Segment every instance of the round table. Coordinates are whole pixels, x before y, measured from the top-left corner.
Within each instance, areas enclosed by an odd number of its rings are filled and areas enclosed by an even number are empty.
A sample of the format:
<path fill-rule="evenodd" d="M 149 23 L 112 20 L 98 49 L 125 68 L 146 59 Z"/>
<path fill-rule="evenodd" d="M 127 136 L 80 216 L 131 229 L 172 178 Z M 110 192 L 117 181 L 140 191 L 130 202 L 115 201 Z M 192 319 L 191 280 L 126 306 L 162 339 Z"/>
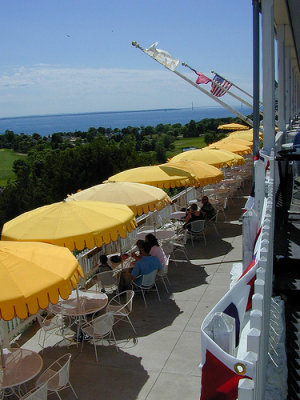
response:
<path fill-rule="evenodd" d="M 21 385 L 27 382 L 37 376 L 41 370 L 43 365 L 43 361 L 40 355 L 34 351 L 21 348 L 11 348 L 9 349 L 3 349 L 3 360 L 5 365 L 2 369 L 2 373 L 0 376 L 0 389 L 11 389 L 14 394 L 15 392 L 13 388 Z"/>
<path fill-rule="evenodd" d="M 86 291 L 78 291 L 78 298 L 76 292 L 72 292 L 72 293 L 68 299 L 60 301 L 56 304 L 50 307 L 51 312 L 71 317 L 77 317 L 92 314 L 106 307 L 108 300 L 108 296 L 104 293 L 94 293 Z"/>
<path fill-rule="evenodd" d="M 66 300 L 59 301 L 58 303 L 49 307 L 50 311 L 55 314 L 61 314 L 70 318 L 74 318 L 78 321 L 77 328 L 77 334 L 74 339 L 78 341 L 80 336 L 82 321 L 86 315 L 93 314 L 105 308 L 108 302 L 108 296 L 104 293 L 94 293 L 86 291 L 78 291 L 78 294 L 73 291 L 69 298 Z"/>

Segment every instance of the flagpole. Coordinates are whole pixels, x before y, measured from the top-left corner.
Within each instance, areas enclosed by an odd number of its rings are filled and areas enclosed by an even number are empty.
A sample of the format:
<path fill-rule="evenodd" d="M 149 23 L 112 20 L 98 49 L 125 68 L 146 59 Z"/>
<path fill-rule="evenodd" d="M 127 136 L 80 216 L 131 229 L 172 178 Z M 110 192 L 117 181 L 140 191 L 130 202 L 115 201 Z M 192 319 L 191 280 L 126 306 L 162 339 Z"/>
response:
<path fill-rule="evenodd" d="M 199 90 L 204 93 L 217 102 L 225 108 L 236 115 L 241 119 L 247 123 L 252 127 L 253 125 L 253 121 L 247 117 L 235 110 L 226 103 L 221 100 L 217 97 L 216 97 L 208 91 L 205 89 L 199 86 L 188 78 L 186 77 L 182 74 L 175 70 L 176 71 L 171 71 L 173 72 L 180 77 L 195 87 Z"/>
<path fill-rule="evenodd" d="M 248 107 L 252 109 L 253 109 L 253 105 L 249 103 L 233 93 L 228 90 L 230 89 L 224 89 L 224 87 L 217 82 L 213 80 L 210 81 L 215 85 L 221 89 L 225 92 L 224 94 L 228 93 L 228 94 L 236 99 Z M 189 66 L 189 65 L 184 62 L 182 62 L 182 65 L 187 67 L 191 69 L 191 70 L 195 72 L 195 70 Z M 233 83 L 227 80 L 225 81 L 229 82 L 232 86 L 236 86 Z M 219 75 L 218 76 L 225 80 L 224 78 Z"/>
<path fill-rule="evenodd" d="M 252 127 L 253 127 L 253 121 L 237 111 L 215 96 L 205 89 L 199 86 L 188 78 L 186 77 L 182 74 L 175 70 L 173 71 L 165 66 L 165 65 L 161 63 L 146 52 L 144 48 L 140 46 L 137 42 L 133 41 L 132 45 L 142 51 L 150 57 L 162 65 L 169 70 L 173 72 L 180 77 L 205 94 L 225 108 L 227 109 L 234 114 L 247 123 Z"/>
<path fill-rule="evenodd" d="M 222 76 L 216 72 L 215 71 L 211 71 L 211 73 L 212 73 L 219 76 L 221 78 L 232 84 L 232 86 L 233 86 L 248 96 L 253 99 L 253 96 L 247 92 L 236 85 L 232 82 Z M 262 106 L 262 103 L 261 104 Z"/>

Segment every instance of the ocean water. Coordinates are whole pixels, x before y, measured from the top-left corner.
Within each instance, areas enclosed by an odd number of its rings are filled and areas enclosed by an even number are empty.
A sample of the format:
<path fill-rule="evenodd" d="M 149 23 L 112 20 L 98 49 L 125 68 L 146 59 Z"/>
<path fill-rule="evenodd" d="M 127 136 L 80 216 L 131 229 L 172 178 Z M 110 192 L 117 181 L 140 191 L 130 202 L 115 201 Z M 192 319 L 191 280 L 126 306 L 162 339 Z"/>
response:
<path fill-rule="evenodd" d="M 65 132 L 86 131 L 91 127 L 117 128 L 121 129 L 130 126 L 136 127 L 145 126 L 155 126 L 160 123 L 165 124 L 169 123 L 171 124 L 180 123 L 183 125 L 187 123 L 191 120 L 199 121 L 205 118 L 213 118 L 232 117 L 236 116 L 226 109 L 219 107 L 200 107 L 202 108 L 165 109 L 138 111 L 104 112 L 70 114 L 31 116 L 8 118 L 0 118 L 0 134 L 2 134 L 7 130 L 11 130 L 17 134 L 23 133 L 28 134 L 38 133 L 42 136 L 47 136 L 57 132 Z M 250 110 L 243 109 L 238 111 L 245 115 L 249 114 Z"/>

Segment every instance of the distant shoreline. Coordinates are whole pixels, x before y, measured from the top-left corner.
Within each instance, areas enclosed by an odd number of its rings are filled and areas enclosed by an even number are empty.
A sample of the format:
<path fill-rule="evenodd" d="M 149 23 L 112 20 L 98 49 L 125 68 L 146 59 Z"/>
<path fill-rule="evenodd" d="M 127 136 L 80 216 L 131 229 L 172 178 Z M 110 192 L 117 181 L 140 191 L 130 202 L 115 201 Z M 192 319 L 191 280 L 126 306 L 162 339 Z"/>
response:
<path fill-rule="evenodd" d="M 31 135 L 36 133 L 42 136 L 50 136 L 56 133 L 72 133 L 80 131 L 86 132 L 91 128 L 102 128 L 114 130 L 121 130 L 130 126 L 132 127 L 151 126 L 155 127 L 159 124 L 179 124 L 184 125 L 188 123 L 192 120 L 198 122 L 205 118 L 215 119 L 219 118 L 236 117 L 233 113 L 221 107 L 214 107 L 177 108 L 147 110 L 113 111 L 91 112 L 55 114 L 32 116 L 0 118 L 0 134 L 2 134 L 7 130 L 13 131 L 16 134 L 23 134 Z M 246 115 L 250 113 L 245 109 L 236 109 Z"/>
<path fill-rule="evenodd" d="M 115 114 L 134 113 L 151 112 L 170 111 L 185 110 L 189 110 L 191 109 L 186 107 L 184 108 L 174 108 L 152 109 L 134 110 L 112 111 L 104 111 L 88 112 L 72 113 L 50 114 L 32 115 L 18 116 L 4 117 L 0 117 L 0 121 L 10 120 L 13 119 L 34 118 L 53 117 L 76 116 L 90 115 L 103 114 Z M 202 107 L 193 107 L 193 111 L 204 109 L 223 109 L 222 107 L 208 106 L 204 106 Z"/>

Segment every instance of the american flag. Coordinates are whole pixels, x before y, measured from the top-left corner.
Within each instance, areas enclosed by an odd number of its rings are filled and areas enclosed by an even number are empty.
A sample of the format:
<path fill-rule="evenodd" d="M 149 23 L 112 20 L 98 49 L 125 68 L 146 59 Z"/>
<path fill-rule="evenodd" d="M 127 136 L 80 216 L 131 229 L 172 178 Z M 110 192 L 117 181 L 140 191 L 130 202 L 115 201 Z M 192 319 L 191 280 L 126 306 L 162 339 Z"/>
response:
<path fill-rule="evenodd" d="M 216 74 L 213 79 L 212 81 L 211 90 L 210 90 L 213 95 L 217 97 L 221 97 L 222 96 L 231 88 L 232 84 L 219 76 L 219 75 Z M 222 86 L 222 88 L 218 87 L 214 82 L 215 82 Z"/>

